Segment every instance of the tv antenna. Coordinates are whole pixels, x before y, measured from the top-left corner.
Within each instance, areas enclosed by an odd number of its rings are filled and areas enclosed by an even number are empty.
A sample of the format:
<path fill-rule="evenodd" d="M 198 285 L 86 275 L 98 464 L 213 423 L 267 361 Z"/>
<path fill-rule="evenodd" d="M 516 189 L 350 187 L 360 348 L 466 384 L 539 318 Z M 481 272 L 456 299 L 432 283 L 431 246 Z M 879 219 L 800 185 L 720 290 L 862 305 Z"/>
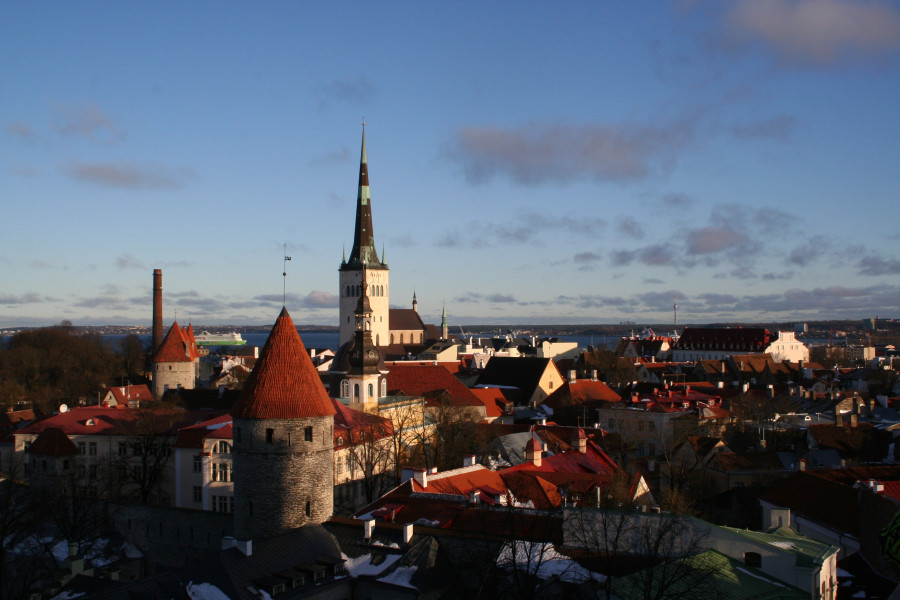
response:
<path fill-rule="evenodd" d="M 291 260 L 291 257 L 286 254 L 286 242 L 283 245 L 283 307 L 287 306 L 286 305 L 286 262 Z"/>

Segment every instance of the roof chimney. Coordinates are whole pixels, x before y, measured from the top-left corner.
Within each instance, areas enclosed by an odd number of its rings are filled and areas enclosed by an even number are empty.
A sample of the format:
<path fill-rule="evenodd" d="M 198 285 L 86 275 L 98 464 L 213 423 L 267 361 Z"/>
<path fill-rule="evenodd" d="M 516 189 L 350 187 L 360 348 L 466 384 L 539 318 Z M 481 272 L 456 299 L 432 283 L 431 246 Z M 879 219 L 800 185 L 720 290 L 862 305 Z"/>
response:
<path fill-rule="evenodd" d="M 574 370 L 569 370 L 568 373 L 568 380 L 570 384 L 576 382 L 577 376 L 576 371 Z"/>
<path fill-rule="evenodd" d="M 372 539 L 374 528 L 376 523 L 375 519 L 369 519 L 364 521 L 364 539 L 368 541 Z"/>
<path fill-rule="evenodd" d="M 802 471 L 806 471 L 807 465 L 807 461 L 805 458 L 801 458 L 799 462 L 799 470 Z"/>
<path fill-rule="evenodd" d="M 465 455 L 463 458 L 463 467 L 470 467 L 475 465 L 476 463 L 476 456 L 474 455 Z"/>
<path fill-rule="evenodd" d="M 423 488 L 427 488 L 427 484 L 428 474 L 426 469 L 422 468 L 413 468 L 413 478 L 415 482 L 419 484 Z"/>
<path fill-rule="evenodd" d="M 414 532 L 414 523 L 407 523 L 403 525 L 403 544 L 409 545 L 413 536 Z"/>

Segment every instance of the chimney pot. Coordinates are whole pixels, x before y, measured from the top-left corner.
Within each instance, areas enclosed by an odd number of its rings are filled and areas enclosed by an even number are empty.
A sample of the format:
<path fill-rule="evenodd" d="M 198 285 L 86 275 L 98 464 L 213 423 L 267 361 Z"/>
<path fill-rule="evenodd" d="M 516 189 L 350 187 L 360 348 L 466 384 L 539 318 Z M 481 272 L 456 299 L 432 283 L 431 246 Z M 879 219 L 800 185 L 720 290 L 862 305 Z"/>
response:
<path fill-rule="evenodd" d="M 414 523 L 407 523 L 403 525 L 403 544 L 410 545 L 411 541 L 414 531 Z"/>

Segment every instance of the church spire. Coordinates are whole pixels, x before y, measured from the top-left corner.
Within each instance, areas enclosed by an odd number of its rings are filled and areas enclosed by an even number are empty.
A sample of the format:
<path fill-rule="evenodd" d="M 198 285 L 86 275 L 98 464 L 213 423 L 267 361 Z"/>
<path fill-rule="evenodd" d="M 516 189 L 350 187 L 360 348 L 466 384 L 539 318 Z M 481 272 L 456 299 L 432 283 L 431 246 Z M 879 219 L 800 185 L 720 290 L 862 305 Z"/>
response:
<path fill-rule="evenodd" d="M 349 260 L 351 264 L 363 264 L 371 267 L 380 264 L 374 242 L 374 235 L 372 223 L 371 203 L 368 174 L 365 129 L 364 123 L 363 125 L 357 205 L 356 219 L 354 235 L 354 241 Z"/>

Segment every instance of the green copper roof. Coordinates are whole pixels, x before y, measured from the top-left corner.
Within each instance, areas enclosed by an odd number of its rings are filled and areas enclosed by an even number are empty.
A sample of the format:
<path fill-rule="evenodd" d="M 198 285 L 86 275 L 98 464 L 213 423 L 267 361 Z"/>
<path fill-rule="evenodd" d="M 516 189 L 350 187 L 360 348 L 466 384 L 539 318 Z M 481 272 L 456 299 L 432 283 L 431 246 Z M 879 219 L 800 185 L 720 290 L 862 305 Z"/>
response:
<path fill-rule="evenodd" d="M 797 566 L 810 568 L 823 563 L 826 558 L 839 551 L 837 547 L 810 539 L 797 533 L 792 529 L 783 527 L 768 531 L 754 531 L 725 527 L 721 528 L 753 541 L 771 546 L 795 555 L 797 559 Z"/>
<path fill-rule="evenodd" d="M 809 594 L 757 569 L 750 567 L 715 550 L 708 550 L 667 566 L 658 565 L 652 570 L 639 571 L 624 577 L 613 578 L 612 585 L 613 593 L 620 598 L 644 598 L 648 582 L 658 592 L 664 588 L 665 593 L 653 597 L 668 597 L 713 598 L 735 600 L 791 600 L 809 599 Z"/>

